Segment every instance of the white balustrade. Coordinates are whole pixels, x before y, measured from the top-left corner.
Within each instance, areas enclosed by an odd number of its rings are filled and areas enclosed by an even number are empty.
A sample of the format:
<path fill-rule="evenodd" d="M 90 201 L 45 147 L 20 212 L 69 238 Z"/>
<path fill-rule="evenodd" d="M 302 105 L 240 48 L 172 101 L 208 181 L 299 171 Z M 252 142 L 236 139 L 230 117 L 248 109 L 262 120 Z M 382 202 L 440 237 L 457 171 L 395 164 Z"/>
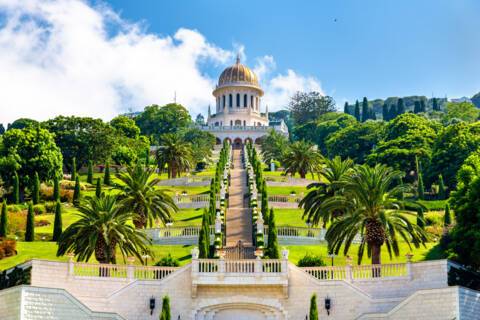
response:
<path fill-rule="evenodd" d="M 70 262 L 73 266 L 73 276 L 86 277 L 100 277 L 117 278 L 147 280 L 160 280 L 179 269 L 175 267 L 164 267 L 144 266 L 104 264 L 76 263 Z"/>
<path fill-rule="evenodd" d="M 399 279 L 404 279 L 409 276 L 408 263 L 402 263 L 400 264 L 365 265 L 355 266 L 336 266 L 314 267 L 305 267 L 301 269 L 312 276 L 320 280 L 343 280 L 352 281 L 371 280 L 380 278 Z"/>

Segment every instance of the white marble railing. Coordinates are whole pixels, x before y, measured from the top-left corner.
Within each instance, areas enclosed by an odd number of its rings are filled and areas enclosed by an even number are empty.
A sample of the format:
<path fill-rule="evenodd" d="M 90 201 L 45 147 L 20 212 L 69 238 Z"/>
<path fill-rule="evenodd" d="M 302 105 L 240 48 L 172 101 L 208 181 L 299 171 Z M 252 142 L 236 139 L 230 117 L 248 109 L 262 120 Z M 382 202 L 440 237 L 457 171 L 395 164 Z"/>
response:
<path fill-rule="evenodd" d="M 385 279 L 404 279 L 411 276 L 411 262 L 406 263 L 373 265 L 367 265 L 353 266 L 349 265 L 341 267 L 335 266 L 313 267 L 300 268 L 307 273 L 320 280 L 341 280 L 352 281 L 378 279 L 376 278 Z"/>
<path fill-rule="evenodd" d="M 213 131 L 227 131 L 231 130 L 240 131 L 255 131 L 268 132 L 271 128 L 272 127 L 264 126 L 205 126 L 201 127 L 202 130 Z"/>
<path fill-rule="evenodd" d="M 149 238 L 154 242 L 166 238 L 189 238 L 193 237 L 197 238 L 200 232 L 201 226 L 187 226 L 185 227 L 169 227 L 157 228 L 145 229 L 148 238 Z M 213 236 L 215 231 L 215 227 L 210 225 L 210 235 Z"/>
<path fill-rule="evenodd" d="M 193 209 L 202 208 L 208 207 L 209 203 L 209 198 L 210 198 L 209 194 L 195 194 L 193 195 L 177 195 L 173 197 L 174 203 L 180 208 L 189 208 Z M 217 206 L 220 198 L 218 194 L 216 198 L 217 202 Z"/>
<path fill-rule="evenodd" d="M 183 177 L 172 179 L 163 180 L 159 181 L 158 185 L 161 186 L 207 186 L 209 185 L 212 178 L 211 176 L 189 176 L 187 177 Z"/>
<path fill-rule="evenodd" d="M 175 267 L 163 267 L 147 266 L 102 264 L 76 263 L 70 260 L 69 265 L 69 274 L 78 277 L 121 278 L 132 280 L 138 279 L 139 280 L 160 280 L 179 269 Z"/>

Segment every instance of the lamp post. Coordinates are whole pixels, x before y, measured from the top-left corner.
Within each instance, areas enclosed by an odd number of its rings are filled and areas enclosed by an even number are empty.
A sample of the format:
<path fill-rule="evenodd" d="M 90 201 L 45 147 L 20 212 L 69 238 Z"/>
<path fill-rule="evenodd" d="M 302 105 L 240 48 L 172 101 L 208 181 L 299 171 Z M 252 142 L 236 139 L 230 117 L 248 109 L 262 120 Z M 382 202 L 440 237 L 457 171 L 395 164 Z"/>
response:
<path fill-rule="evenodd" d="M 333 253 L 331 253 L 328 255 L 331 259 L 331 265 L 333 268 L 334 264 L 334 260 L 335 254 Z"/>

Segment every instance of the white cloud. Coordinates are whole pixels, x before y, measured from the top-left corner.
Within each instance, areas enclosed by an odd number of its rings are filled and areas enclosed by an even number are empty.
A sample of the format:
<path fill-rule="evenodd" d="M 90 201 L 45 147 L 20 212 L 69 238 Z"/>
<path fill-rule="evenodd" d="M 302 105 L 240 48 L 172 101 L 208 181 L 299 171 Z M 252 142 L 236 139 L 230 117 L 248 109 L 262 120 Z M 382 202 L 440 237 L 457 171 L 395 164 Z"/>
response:
<path fill-rule="evenodd" d="M 280 74 L 269 80 L 264 87 L 265 95 L 263 99 L 263 105 L 268 105 L 270 110 L 276 110 L 281 109 L 287 106 L 291 96 L 292 96 L 298 91 L 317 91 L 323 95 L 324 93 L 318 80 L 313 77 L 305 77 L 298 74 L 289 68 L 285 75 Z"/>
<path fill-rule="evenodd" d="M 206 111 L 206 106 L 214 101 L 211 92 L 216 80 L 206 75 L 202 68 L 207 63 L 215 65 L 225 65 L 231 62 L 238 51 L 245 59 L 244 46 L 240 44 L 234 45 L 235 50 L 225 50 L 211 43 L 198 31 L 181 28 L 172 36 L 162 36 L 145 32 L 140 24 L 125 21 L 107 6 L 93 7 L 79 0 L 0 0 L 0 81 L 1 94 L 0 105 L 0 122 L 10 122 L 20 117 L 27 117 L 42 120 L 61 114 L 90 116 L 108 119 L 131 108 L 137 109 L 149 104 L 164 104 L 172 101 L 176 91 L 177 101 L 188 107 L 192 114 Z M 290 70 L 284 75 L 270 76 L 276 64 L 270 55 L 257 60 L 257 71 L 264 80 L 265 102 L 271 107 L 283 107 L 292 93 L 298 90 L 321 90 L 317 79 L 303 77 Z"/>

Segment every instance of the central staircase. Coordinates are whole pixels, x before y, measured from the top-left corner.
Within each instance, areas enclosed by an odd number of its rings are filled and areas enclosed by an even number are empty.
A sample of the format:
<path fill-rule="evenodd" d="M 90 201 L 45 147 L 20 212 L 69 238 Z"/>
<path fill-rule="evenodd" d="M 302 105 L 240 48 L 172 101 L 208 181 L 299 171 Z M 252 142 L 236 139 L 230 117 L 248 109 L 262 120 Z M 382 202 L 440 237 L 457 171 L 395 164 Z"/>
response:
<path fill-rule="evenodd" d="M 246 196 L 248 192 L 247 185 L 247 176 L 243 161 L 243 148 L 235 148 L 233 151 L 233 168 L 231 171 L 231 179 L 229 195 L 229 205 L 226 216 L 226 248 L 225 246 L 226 259 L 255 259 L 255 249 L 252 244 L 252 218 L 251 209 L 246 206 Z"/>

